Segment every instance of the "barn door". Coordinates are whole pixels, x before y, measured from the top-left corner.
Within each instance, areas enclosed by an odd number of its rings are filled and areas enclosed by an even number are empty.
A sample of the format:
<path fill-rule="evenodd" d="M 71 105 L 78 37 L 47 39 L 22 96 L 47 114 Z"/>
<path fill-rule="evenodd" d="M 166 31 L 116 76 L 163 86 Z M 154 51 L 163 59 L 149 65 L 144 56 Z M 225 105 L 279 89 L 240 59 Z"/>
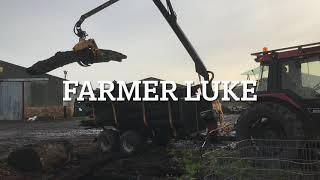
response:
<path fill-rule="evenodd" d="M 21 82 L 0 82 L 0 120 L 22 120 L 23 116 L 22 117 L 23 105 L 23 93 L 22 95 L 23 87 L 22 88 L 23 83 Z"/>

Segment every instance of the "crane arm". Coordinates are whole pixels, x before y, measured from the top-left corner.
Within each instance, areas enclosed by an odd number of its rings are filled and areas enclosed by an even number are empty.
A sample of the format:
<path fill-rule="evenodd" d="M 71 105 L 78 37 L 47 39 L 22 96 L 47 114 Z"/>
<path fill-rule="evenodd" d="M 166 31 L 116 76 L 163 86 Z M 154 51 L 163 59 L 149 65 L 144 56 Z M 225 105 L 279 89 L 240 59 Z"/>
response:
<path fill-rule="evenodd" d="M 194 48 L 177 22 L 177 17 L 170 0 L 166 0 L 166 1 L 168 8 L 166 8 L 163 4 L 161 0 L 153 0 L 154 3 L 158 8 L 173 30 L 195 63 L 196 72 L 204 78 L 204 80 L 205 80 L 209 81 L 210 79 L 209 75 L 207 69 L 204 64 L 200 57 Z M 120 0 L 110 0 L 97 7 L 82 15 L 75 25 L 74 28 L 74 32 L 79 38 L 83 40 L 86 38 L 87 34 L 86 32 L 82 30 L 81 26 L 84 21 L 88 18 L 97 13 L 110 6 L 119 1 Z M 81 47 L 77 49 L 83 49 L 83 47 Z M 81 46 L 84 43 L 80 43 Z"/>
<path fill-rule="evenodd" d="M 183 45 L 191 57 L 195 64 L 196 72 L 201 76 L 205 79 L 203 80 L 209 81 L 209 85 L 207 87 L 206 91 L 207 95 L 211 97 L 213 94 L 211 83 L 214 77 L 214 74 L 210 71 L 208 71 L 200 57 L 177 22 L 177 17 L 170 0 L 166 0 L 166 1 L 168 8 L 167 10 L 161 1 L 162 0 L 153 0 L 154 3 L 158 8 L 166 20 L 177 36 L 180 41 Z M 210 102 L 206 101 L 204 105 L 204 109 L 200 114 L 201 118 L 207 122 L 208 132 L 208 136 L 218 127 L 217 120 L 217 115 L 215 110 L 213 110 L 212 102 Z M 210 76 L 211 73 L 211 78 Z M 215 135 L 217 134 L 212 134 Z"/>
<path fill-rule="evenodd" d="M 154 3 L 158 8 L 179 39 L 193 60 L 195 64 L 196 70 L 196 72 L 204 78 L 204 80 L 209 81 L 210 79 L 209 75 L 207 69 L 204 64 L 197 52 L 177 22 L 177 17 L 175 11 L 174 11 L 170 0 L 166 0 L 168 6 L 168 10 L 161 1 L 162 0 L 153 0 Z"/>
<path fill-rule="evenodd" d="M 86 32 L 82 30 L 81 26 L 84 21 L 88 18 L 97 13 L 110 6 L 119 1 L 120 0 L 110 0 L 97 7 L 82 15 L 78 21 L 76 23 L 74 27 L 74 33 L 81 39 L 85 39 L 87 35 L 87 33 Z"/>

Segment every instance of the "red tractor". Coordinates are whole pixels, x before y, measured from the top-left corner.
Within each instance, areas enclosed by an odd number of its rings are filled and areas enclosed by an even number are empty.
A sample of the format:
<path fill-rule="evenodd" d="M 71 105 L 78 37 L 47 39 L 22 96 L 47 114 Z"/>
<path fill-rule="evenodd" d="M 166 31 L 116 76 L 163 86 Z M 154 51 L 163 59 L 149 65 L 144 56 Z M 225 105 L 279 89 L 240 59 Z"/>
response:
<path fill-rule="evenodd" d="M 268 51 L 265 47 L 263 52 L 251 54 L 256 57 L 255 61 L 260 63 L 260 77 L 257 88 L 258 102 L 253 103 L 247 110 L 242 113 L 236 124 L 237 139 L 293 139 L 297 140 L 302 139 L 314 139 L 320 137 L 320 63 L 320 43 L 304 45 Z"/>

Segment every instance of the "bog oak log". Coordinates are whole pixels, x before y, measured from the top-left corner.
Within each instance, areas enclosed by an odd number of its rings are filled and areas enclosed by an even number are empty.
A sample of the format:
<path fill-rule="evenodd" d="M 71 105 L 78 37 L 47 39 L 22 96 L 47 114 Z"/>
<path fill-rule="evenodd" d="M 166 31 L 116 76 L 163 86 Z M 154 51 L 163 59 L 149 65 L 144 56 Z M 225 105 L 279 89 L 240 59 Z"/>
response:
<path fill-rule="evenodd" d="M 64 165 L 71 160 L 72 156 L 72 145 L 69 141 L 63 140 L 50 140 L 48 141 L 44 141 L 36 144 L 30 145 L 25 146 L 17 149 L 10 153 L 8 157 L 8 164 L 17 170 L 22 171 L 38 172 L 41 171 L 47 172 L 55 169 Z"/>
<path fill-rule="evenodd" d="M 70 51 L 58 52 L 53 56 L 45 60 L 39 61 L 30 67 L 25 70 L 30 74 L 35 75 L 37 75 L 44 74 L 53 70 L 71 63 L 78 62 L 80 62 L 80 64 L 85 64 L 90 65 L 90 64 L 106 62 L 113 61 L 121 62 L 122 60 L 127 58 L 127 56 L 121 53 L 115 51 L 109 50 L 99 49 L 100 52 L 96 58 L 94 58 L 93 52 L 89 49 L 83 49 L 85 50 L 77 51 Z"/>

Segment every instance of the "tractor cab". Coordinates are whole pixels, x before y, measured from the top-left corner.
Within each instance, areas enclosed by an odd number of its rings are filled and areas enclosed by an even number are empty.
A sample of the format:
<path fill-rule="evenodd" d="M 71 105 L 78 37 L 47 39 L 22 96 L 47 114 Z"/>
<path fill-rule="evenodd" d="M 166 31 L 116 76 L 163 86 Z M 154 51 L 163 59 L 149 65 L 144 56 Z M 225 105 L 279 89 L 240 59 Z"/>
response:
<path fill-rule="evenodd" d="M 312 111 L 318 111 L 320 107 L 320 47 L 320 43 L 298 46 L 269 51 L 265 47 L 263 52 L 252 54 L 256 57 L 256 61 L 261 64 L 257 90 L 262 96 L 265 95 L 274 96 L 274 93 L 280 93 L 286 96 L 294 102 L 296 102 L 297 108 L 302 108 L 305 106 L 314 106 Z M 310 108 L 312 107 L 305 107 Z"/>
<path fill-rule="evenodd" d="M 320 43 L 315 43 L 317 44 L 299 46 L 269 51 L 265 48 L 263 52 L 252 54 L 256 57 L 256 61 L 261 64 L 260 68 L 260 72 L 258 84 L 258 91 L 273 92 L 289 91 L 302 99 L 306 99 L 310 100 L 315 99 L 320 99 Z"/>
<path fill-rule="evenodd" d="M 237 134 L 240 139 L 254 138 L 293 139 L 302 139 L 319 138 L 320 134 L 318 130 L 320 123 L 320 43 L 310 44 L 273 50 L 269 50 L 265 48 L 260 52 L 252 54 L 255 58 L 256 62 L 260 63 L 259 71 L 260 70 L 257 90 L 258 98 L 258 102 L 253 104 L 248 110 L 241 115 L 237 122 Z"/>

